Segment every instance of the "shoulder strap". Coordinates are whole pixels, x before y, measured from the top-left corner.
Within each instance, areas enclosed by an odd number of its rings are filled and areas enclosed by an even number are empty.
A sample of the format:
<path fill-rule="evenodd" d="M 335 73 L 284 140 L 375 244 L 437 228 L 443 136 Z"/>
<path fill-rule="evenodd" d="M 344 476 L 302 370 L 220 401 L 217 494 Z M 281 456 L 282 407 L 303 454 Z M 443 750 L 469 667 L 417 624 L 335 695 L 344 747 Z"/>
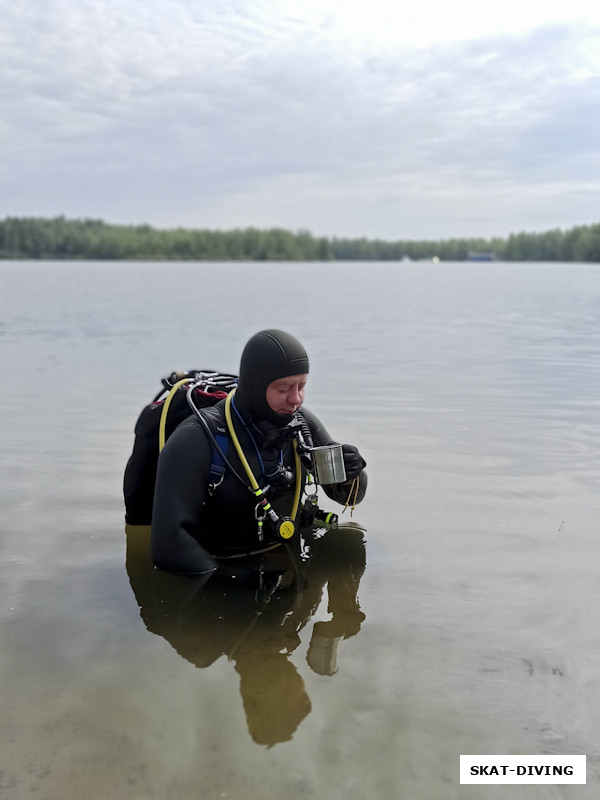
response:
<path fill-rule="evenodd" d="M 212 450 L 210 470 L 209 476 L 211 485 L 214 489 L 223 479 L 225 471 L 225 464 L 229 442 L 229 437 L 225 434 L 217 432 L 214 437 L 214 441 Z"/>

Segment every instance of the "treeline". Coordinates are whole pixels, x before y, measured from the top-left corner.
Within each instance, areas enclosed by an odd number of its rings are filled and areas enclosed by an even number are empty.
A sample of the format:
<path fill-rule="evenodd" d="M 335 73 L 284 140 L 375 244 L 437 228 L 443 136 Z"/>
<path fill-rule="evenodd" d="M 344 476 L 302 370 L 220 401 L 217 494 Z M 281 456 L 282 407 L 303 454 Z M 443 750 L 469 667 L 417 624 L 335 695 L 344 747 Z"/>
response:
<path fill-rule="evenodd" d="M 292 232 L 282 229 L 263 230 L 251 228 L 222 231 L 180 228 L 164 230 L 145 225 L 112 225 L 99 220 L 69 220 L 62 216 L 54 218 L 6 218 L 0 222 L 0 259 L 156 260 L 231 261 L 319 261 L 420 260 L 436 258 L 445 261 L 460 261 L 479 256 L 506 261 L 559 261 L 600 262 L 600 224 L 580 226 L 564 231 L 557 229 L 541 233 L 514 233 L 505 238 L 483 239 L 453 239 L 437 241 L 353 239 L 316 237 L 306 231 Z"/>

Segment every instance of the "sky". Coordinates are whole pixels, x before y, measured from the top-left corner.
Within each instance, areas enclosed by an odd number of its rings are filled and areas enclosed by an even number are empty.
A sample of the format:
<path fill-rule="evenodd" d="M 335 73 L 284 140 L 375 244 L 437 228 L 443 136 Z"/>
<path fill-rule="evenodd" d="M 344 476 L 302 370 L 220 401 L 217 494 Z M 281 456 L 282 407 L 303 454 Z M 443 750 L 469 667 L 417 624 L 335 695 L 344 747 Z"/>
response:
<path fill-rule="evenodd" d="M 476 0 L 139 0 L 0 0 L 0 216 L 93 218 L 115 223 L 215 229 L 282 227 L 332 237 L 364 237 L 390 240 L 504 236 L 517 231 L 542 231 L 600 222 L 600 0 L 507 0 L 492 4 Z"/>

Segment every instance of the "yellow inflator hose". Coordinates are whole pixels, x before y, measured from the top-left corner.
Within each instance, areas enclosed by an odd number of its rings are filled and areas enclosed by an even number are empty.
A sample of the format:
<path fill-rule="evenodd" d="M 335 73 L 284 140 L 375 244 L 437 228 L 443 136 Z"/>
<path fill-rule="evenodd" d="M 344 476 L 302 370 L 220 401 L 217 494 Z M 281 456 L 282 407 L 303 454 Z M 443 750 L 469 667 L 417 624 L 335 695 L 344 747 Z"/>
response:
<path fill-rule="evenodd" d="M 166 439 L 166 423 L 169 406 L 175 394 L 180 387 L 185 384 L 191 382 L 191 378 L 184 378 L 173 385 L 173 386 L 163 404 L 159 426 L 159 453 L 163 449 Z"/>
<path fill-rule="evenodd" d="M 225 416 L 229 432 L 239 458 L 250 481 L 251 486 L 256 493 L 261 491 L 257 481 L 244 454 L 234 429 L 231 413 L 231 404 L 235 389 L 228 394 L 225 404 Z M 292 510 L 290 519 L 295 520 L 298 510 L 301 494 L 301 464 L 299 455 L 297 451 L 297 444 L 295 438 L 293 442 L 296 476 L 296 483 Z"/>

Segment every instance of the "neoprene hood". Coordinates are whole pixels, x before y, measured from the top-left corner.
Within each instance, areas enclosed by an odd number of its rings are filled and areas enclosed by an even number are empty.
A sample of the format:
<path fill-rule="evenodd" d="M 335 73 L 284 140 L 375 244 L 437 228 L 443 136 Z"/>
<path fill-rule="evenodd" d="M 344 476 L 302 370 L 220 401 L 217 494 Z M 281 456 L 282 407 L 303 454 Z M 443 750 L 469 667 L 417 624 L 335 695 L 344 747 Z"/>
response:
<path fill-rule="evenodd" d="M 309 373 L 309 362 L 307 354 L 300 342 L 293 336 L 280 330 L 270 329 L 255 334 L 246 344 L 241 357 L 238 386 L 235 396 L 236 405 L 246 410 L 255 421 L 268 420 L 276 424 L 285 425 L 292 421 L 293 415 L 280 414 L 272 410 L 266 402 L 266 389 L 273 381 L 292 375 Z"/>

